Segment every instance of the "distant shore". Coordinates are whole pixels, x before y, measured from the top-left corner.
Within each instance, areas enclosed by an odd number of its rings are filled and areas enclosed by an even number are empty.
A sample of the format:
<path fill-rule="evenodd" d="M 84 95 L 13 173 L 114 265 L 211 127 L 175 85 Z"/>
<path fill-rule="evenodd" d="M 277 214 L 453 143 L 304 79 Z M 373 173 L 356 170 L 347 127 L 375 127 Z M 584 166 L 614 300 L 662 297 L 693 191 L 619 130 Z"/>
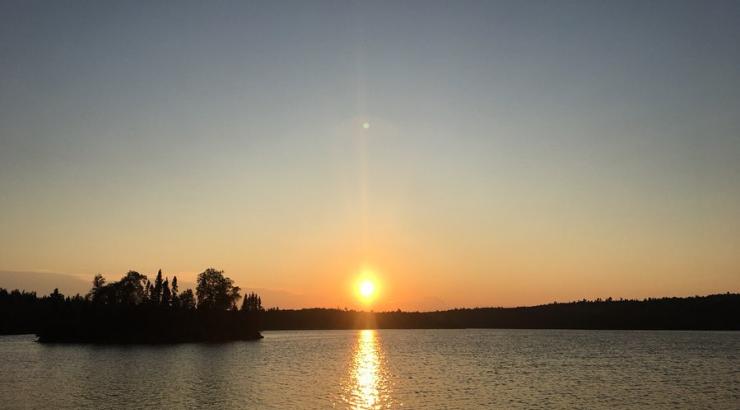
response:
<path fill-rule="evenodd" d="M 142 305 L 135 307 L 101 307 L 72 298 L 65 302 L 54 300 L 52 295 L 26 305 L 9 302 L 10 296 L 23 294 L 6 292 L 6 301 L 0 304 L 0 334 L 37 334 L 40 342 L 69 343 L 148 343 L 216 342 L 261 339 L 260 330 L 327 330 L 376 328 L 381 329 L 451 329 L 474 328 L 530 329 L 640 330 L 740 330 L 740 294 L 731 293 L 679 298 L 652 298 L 641 300 L 586 300 L 527 307 L 501 308 L 467 308 L 428 312 L 370 312 L 323 308 L 258 310 L 254 311 L 216 311 L 164 308 L 160 306 Z"/>
<path fill-rule="evenodd" d="M 660 330 L 740 330 L 740 294 L 727 293 L 714 295 L 679 298 L 653 298 L 642 300 L 586 300 L 527 307 L 501 308 L 467 308 L 428 312 L 368 312 L 334 309 L 269 309 L 262 314 L 262 330 L 299 330 L 389 328 L 397 329 L 474 328 L 549 329 Z"/>

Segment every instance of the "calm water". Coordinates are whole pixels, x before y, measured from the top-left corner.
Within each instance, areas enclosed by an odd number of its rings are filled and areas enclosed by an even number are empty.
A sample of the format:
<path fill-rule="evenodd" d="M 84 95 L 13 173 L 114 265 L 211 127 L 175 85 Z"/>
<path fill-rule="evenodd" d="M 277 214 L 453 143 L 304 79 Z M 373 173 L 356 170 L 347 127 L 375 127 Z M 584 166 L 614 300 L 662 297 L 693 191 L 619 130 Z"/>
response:
<path fill-rule="evenodd" d="M 740 332 L 657 332 L 514 330 L 381 330 L 377 331 L 324 331 L 266 332 L 263 341 L 212 345 L 190 344 L 171 346 L 116 347 L 67 345 L 50 346 L 37 344 L 31 336 L 0 336 L 0 408 L 44 407 L 65 408 L 143 408 L 148 407 L 277 408 L 380 408 L 391 407 L 424 408 L 518 407 L 531 408 L 740 408 Z"/>

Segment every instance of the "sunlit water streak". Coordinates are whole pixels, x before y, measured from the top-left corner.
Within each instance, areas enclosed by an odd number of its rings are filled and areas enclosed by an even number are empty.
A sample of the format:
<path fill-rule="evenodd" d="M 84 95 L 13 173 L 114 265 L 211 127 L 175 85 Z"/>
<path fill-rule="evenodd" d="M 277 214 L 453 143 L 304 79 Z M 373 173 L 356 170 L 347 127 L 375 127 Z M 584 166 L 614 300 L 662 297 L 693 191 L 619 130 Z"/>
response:
<path fill-rule="evenodd" d="M 346 400 L 353 408 L 362 409 L 380 408 L 389 404 L 390 391 L 383 371 L 382 352 L 377 340 L 377 332 L 373 330 L 361 330 L 359 335 L 352 362 L 350 383 L 344 387 L 351 392 Z"/>

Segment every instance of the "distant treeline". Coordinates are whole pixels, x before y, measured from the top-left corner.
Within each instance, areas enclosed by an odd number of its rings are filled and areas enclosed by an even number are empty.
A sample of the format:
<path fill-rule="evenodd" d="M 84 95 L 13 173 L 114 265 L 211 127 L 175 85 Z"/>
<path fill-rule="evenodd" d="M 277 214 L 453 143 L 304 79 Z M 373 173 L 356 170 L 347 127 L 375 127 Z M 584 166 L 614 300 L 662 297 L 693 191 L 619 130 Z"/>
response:
<path fill-rule="evenodd" d="M 56 290 L 48 296 L 39 297 L 34 293 L 0 289 L 0 334 L 37 333 L 40 341 L 122 343 L 166 343 L 171 342 L 245 340 L 259 338 L 259 330 L 343 329 L 384 328 L 412 329 L 419 328 L 488 328 L 589 329 L 740 330 L 740 295 L 731 293 L 683 298 L 652 298 L 641 300 L 601 300 L 554 303 L 531 307 L 458 309 L 430 312 L 365 312 L 335 309 L 311 309 L 289 310 L 274 308 L 263 310 L 259 295 L 251 293 L 245 297 L 239 310 L 236 305 L 240 290 L 219 271 L 209 269 L 199 275 L 195 294 L 190 290 L 178 293 L 176 277 L 170 282 L 159 274 L 153 283 L 136 272 L 129 272 L 118 282 L 106 284 L 102 277 L 96 275 L 91 292 L 85 296 L 64 297 Z"/>
<path fill-rule="evenodd" d="M 565 303 L 555 303 L 532 307 L 459 309 L 431 312 L 363 312 L 335 309 L 313 309 L 291 310 L 269 309 L 263 315 L 263 330 L 311 329 L 412 328 L 504 328 L 559 329 L 634 329 L 695 330 L 740 330 L 740 294 L 726 294 L 680 298 L 666 298 L 638 300 L 587 300 Z"/>
<path fill-rule="evenodd" d="M 10 291 L 0 288 L 0 334 L 36 333 L 41 342 L 145 343 L 164 343 L 198 341 L 250 340 L 260 338 L 259 330 L 262 308 L 260 296 L 252 292 L 244 298 L 240 310 L 236 304 L 241 297 L 239 288 L 221 271 L 208 269 L 199 275 L 195 294 L 190 288 L 180 293 L 175 276 L 170 283 L 168 278 L 162 278 L 161 269 L 152 283 L 146 276 L 131 270 L 117 282 L 107 283 L 101 275 L 94 276 L 91 292 L 84 296 L 65 297 L 55 289 L 49 296 L 38 297 L 34 292 Z"/>

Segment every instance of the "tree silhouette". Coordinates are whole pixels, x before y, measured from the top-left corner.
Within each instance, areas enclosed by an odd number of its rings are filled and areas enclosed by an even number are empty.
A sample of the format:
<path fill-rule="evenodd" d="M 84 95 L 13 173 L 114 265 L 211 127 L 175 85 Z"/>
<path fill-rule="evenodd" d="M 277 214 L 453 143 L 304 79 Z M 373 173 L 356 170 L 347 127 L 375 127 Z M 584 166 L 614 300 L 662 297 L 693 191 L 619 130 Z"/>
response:
<path fill-rule="evenodd" d="M 58 288 L 55 288 L 53 292 L 49 295 L 49 301 L 52 306 L 57 307 L 61 305 L 64 301 L 64 295 L 59 292 Z"/>
<path fill-rule="evenodd" d="M 116 282 L 106 283 L 104 278 L 100 274 L 96 275 L 93 281 L 93 288 L 90 294 L 93 302 L 105 304 L 118 304 L 137 305 L 147 300 L 145 289 L 147 277 L 135 271 L 129 271 L 120 281 Z"/>
<path fill-rule="evenodd" d="M 154 284 L 152 292 L 150 296 L 151 301 L 155 304 L 159 304 L 161 302 L 163 281 L 161 269 L 159 269 Z"/>
<path fill-rule="evenodd" d="M 179 295 L 179 307 L 185 310 L 194 310 L 196 307 L 196 303 L 194 294 L 192 289 L 187 289 Z"/>
<path fill-rule="evenodd" d="M 261 303 L 261 298 L 255 293 L 251 291 L 244 299 L 242 305 L 241 310 L 245 312 L 259 312 L 264 310 Z"/>
<path fill-rule="evenodd" d="M 151 282 L 147 279 L 144 285 L 144 301 L 146 302 L 150 302 L 151 300 L 151 293 L 152 287 Z"/>
<path fill-rule="evenodd" d="M 180 306 L 179 301 L 178 288 L 177 277 L 173 275 L 173 278 L 171 286 L 171 297 L 172 301 L 171 305 L 174 307 L 178 307 Z"/>
<path fill-rule="evenodd" d="M 229 278 L 224 276 L 223 272 L 212 268 L 208 268 L 198 276 L 196 291 L 198 305 L 198 309 L 211 310 L 227 310 L 231 309 L 236 310 L 236 302 L 240 296 L 240 288 L 233 285 L 233 281 Z"/>
<path fill-rule="evenodd" d="M 89 297 L 93 300 L 95 300 L 105 285 L 106 281 L 104 277 L 100 274 L 96 274 L 94 278 L 93 279 L 93 283 L 92 288 L 88 296 Z"/>
<path fill-rule="evenodd" d="M 116 297 L 116 301 L 119 303 L 133 305 L 137 305 L 145 301 L 145 293 L 144 289 L 147 279 L 147 277 L 135 271 L 129 271 L 119 282 L 108 285 L 114 288 L 114 293 Z"/>
<path fill-rule="evenodd" d="M 168 279 L 165 279 L 162 286 L 162 292 L 161 305 L 164 306 L 170 306 L 171 298 L 171 292 Z"/>

